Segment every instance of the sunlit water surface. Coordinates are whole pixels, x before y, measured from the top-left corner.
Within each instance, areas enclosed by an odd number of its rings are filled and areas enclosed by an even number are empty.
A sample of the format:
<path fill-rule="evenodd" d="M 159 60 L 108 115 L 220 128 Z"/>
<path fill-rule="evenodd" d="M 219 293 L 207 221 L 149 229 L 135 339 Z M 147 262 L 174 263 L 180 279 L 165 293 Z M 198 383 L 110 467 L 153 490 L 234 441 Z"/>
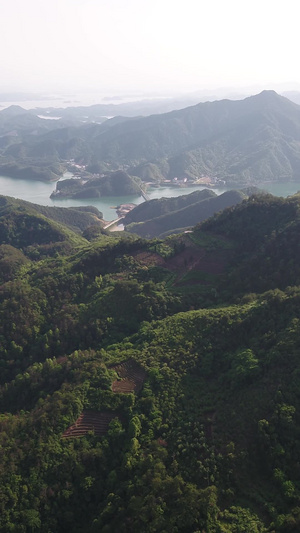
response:
<path fill-rule="evenodd" d="M 37 204 L 47 206 L 68 207 L 92 205 L 98 208 L 103 214 L 103 218 L 108 221 L 115 219 L 117 217 L 115 208 L 122 203 L 130 203 L 139 204 L 143 202 L 143 198 L 135 195 L 118 197 L 103 197 L 99 199 L 65 199 L 61 200 L 57 199 L 51 199 L 50 196 L 57 185 L 53 182 L 50 183 L 46 182 L 27 180 L 23 180 L 0 176 L 0 195 L 10 196 Z M 150 199 L 165 197 L 169 198 L 191 193 L 197 190 L 206 189 L 202 186 L 186 187 L 170 187 L 150 188 L 148 192 Z M 300 182 L 298 183 L 277 183 L 273 184 L 269 183 L 262 184 L 261 187 L 274 195 L 286 197 L 300 191 Z M 215 194 L 220 194 L 227 190 L 226 188 L 213 188 Z M 64 179 L 72 176 L 68 173 L 64 175 Z"/>

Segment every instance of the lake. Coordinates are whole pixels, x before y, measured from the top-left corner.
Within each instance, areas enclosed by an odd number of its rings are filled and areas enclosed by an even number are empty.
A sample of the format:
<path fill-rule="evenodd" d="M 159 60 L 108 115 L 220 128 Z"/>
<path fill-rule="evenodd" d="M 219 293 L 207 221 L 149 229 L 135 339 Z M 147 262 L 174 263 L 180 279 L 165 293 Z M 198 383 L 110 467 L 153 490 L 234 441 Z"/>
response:
<path fill-rule="evenodd" d="M 87 205 L 92 205 L 98 208 L 103 214 L 104 220 L 109 221 L 113 220 L 117 217 L 115 207 L 123 203 L 132 203 L 139 204 L 143 202 L 143 198 L 138 196 L 108 197 L 103 197 L 99 199 L 82 199 L 78 200 L 72 199 L 67 199 L 59 200 L 50 198 L 50 194 L 55 190 L 56 184 L 53 182 L 44 182 L 28 180 L 23 180 L 0 176 L 0 194 L 17 198 L 41 205 L 61 207 L 73 207 Z M 148 192 L 150 199 L 165 197 L 174 197 L 190 193 L 199 190 L 207 188 L 203 186 L 185 187 L 181 188 L 168 186 L 169 187 L 150 188 Z M 300 182 L 298 183 L 266 183 L 261 185 L 262 188 L 275 195 L 285 197 L 293 194 L 300 190 Z M 218 194 L 225 192 L 229 188 L 214 188 L 213 190 Z M 66 173 L 63 179 L 71 177 L 71 174 Z"/>

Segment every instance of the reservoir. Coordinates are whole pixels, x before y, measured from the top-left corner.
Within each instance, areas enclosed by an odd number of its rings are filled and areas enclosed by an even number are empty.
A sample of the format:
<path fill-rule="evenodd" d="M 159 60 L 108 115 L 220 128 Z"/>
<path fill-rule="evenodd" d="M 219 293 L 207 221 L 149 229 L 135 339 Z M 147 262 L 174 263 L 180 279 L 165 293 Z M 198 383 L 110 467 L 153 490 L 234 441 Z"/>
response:
<path fill-rule="evenodd" d="M 142 196 L 103 197 L 98 199 L 65 199 L 61 200 L 55 199 L 50 199 L 50 195 L 55 189 L 55 183 L 29 180 L 23 180 L 0 176 L 0 195 L 10 196 L 40 205 L 62 207 L 73 207 L 87 205 L 92 205 L 98 208 L 103 214 L 104 220 L 109 221 L 117 218 L 115 207 L 124 203 L 130 203 L 139 204 L 144 201 Z M 178 187 L 166 186 L 168 187 L 149 188 L 147 192 L 150 199 L 165 197 L 169 198 L 191 193 L 197 190 L 201 190 L 206 188 L 205 186 L 183 187 Z M 277 196 L 281 196 L 286 197 L 300 191 L 300 182 L 291 182 L 289 183 L 266 183 L 261 185 L 261 188 Z M 230 189 L 228 188 L 213 188 L 215 194 L 220 194 Z M 63 179 L 72 176 L 65 174 Z"/>

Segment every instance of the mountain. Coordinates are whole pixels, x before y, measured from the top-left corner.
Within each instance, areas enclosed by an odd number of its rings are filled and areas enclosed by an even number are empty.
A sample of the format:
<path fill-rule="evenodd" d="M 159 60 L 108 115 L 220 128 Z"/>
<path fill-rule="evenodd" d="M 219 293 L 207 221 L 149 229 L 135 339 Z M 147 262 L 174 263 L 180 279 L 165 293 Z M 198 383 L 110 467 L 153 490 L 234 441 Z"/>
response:
<path fill-rule="evenodd" d="M 298 105 L 272 91 L 264 91 L 260 94 L 240 100 L 223 100 L 203 103 L 167 113 L 133 118 L 115 117 L 100 124 L 71 122 L 66 125 L 59 120 L 43 120 L 29 113 L 13 115 L 9 124 L 0 115 L 0 131 L 5 136 L 1 139 L 0 148 L 3 162 L 25 163 L 33 165 L 37 162 L 51 161 L 57 163 L 73 159 L 90 168 L 98 169 L 99 174 L 120 170 L 126 171 L 130 176 L 136 176 L 147 182 L 175 178 L 193 180 L 206 176 L 215 184 L 220 180 L 228 185 L 259 185 L 265 181 L 298 181 L 300 168 L 300 109 Z M 11 134 L 16 131 L 17 139 Z"/>
<path fill-rule="evenodd" d="M 90 242 L 64 224 L 39 213 L 35 206 L 1 196 L 0 200 L 0 340 L 0 531 L 49 531 L 149 533 L 154 532 L 286 533 L 299 531 L 300 469 L 300 428 L 299 363 L 300 341 L 299 194 L 285 199 L 259 193 L 195 226 L 191 232 L 163 239 L 145 240 L 129 234 L 101 234 Z"/>
<path fill-rule="evenodd" d="M 168 199 L 154 200 L 147 202 L 146 207 L 146 220 L 138 222 L 131 222 L 132 219 L 139 218 L 143 215 L 142 207 L 138 206 L 126 216 L 123 221 L 126 231 L 132 232 L 143 237 L 151 238 L 160 236 L 167 232 L 169 233 L 178 233 L 184 228 L 189 228 L 219 212 L 244 200 L 248 196 L 242 191 L 228 191 L 220 195 L 217 195 L 211 191 L 206 190 L 188 194 L 186 200 L 186 205 L 184 205 L 185 196 L 181 197 L 176 206 L 175 199 Z M 169 209 L 169 212 L 156 216 L 154 213 L 158 211 L 158 207 L 165 211 Z M 151 217 L 151 202 L 156 202 L 153 206 L 153 216 Z M 134 211 L 139 208 L 139 215 L 135 216 Z"/>
<path fill-rule="evenodd" d="M 60 156 L 56 149 L 54 143 L 48 142 L 45 143 L 41 140 L 44 134 L 50 131 L 64 129 L 71 125 L 75 126 L 76 121 L 50 120 L 45 120 L 39 117 L 35 113 L 26 110 L 19 106 L 14 105 L 0 111 L 0 174 L 19 179 L 30 179 L 42 181 L 57 181 L 63 173 L 63 168 L 60 164 Z"/>
<path fill-rule="evenodd" d="M 0 164 L 0 174 L 6 176 L 19 179 L 23 179 L 41 181 L 57 181 L 60 177 L 62 173 L 62 167 L 58 164 L 53 164 L 48 161 L 48 165 L 43 164 L 37 165 L 27 165 L 25 166 L 10 162 L 11 163 Z"/>
<path fill-rule="evenodd" d="M 207 102 L 169 113 L 114 122 L 111 127 L 110 120 L 101 125 L 87 125 L 68 130 L 68 137 L 74 144 L 79 143 L 76 149 L 76 157 L 88 163 L 100 162 L 103 168 L 112 169 L 124 168 L 130 175 L 137 175 L 144 179 L 155 177 L 160 179 L 179 177 L 195 178 L 203 175 L 224 180 L 229 183 L 258 184 L 265 180 L 287 180 L 298 179 L 300 164 L 299 146 L 300 130 L 300 108 L 289 100 L 271 91 L 264 91 L 258 95 L 235 101 L 226 100 Z M 67 145 L 58 139 L 56 130 L 43 136 L 43 142 L 55 142 L 56 146 L 61 158 L 68 158 Z"/>
<path fill-rule="evenodd" d="M 286 91 L 282 93 L 282 97 L 283 96 L 287 98 L 293 102 L 299 105 L 300 103 L 300 92 L 298 91 Z"/>
<path fill-rule="evenodd" d="M 8 197 L 0 196 L 0 219 L 1 223 L 0 234 L 0 240 L 2 244 L 13 246 L 16 248 L 20 247 L 23 252 L 32 251 L 31 247 L 35 248 L 35 254 L 39 246 L 40 250 L 46 250 L 45 254 L 50 254 L 50 250 L 63 252 L 64 247 L 69 251 L 77 244 L 87 242 L 80 236 L 88 227 L 95 226 L 102 228 L 104 223 L 102 218 L 102 214 L 95 207 L 90 206 L 71 208 L 47 207 Z"/>
<path fill-rule="evenodd" d="M 121 103 L 108 103 L 96 104 L 89 106 L 81 106 L 62 108 L 38 108 L 30 110 L 32 113 L 44 115 L 51 117 L 55 117 L 59 116 L 63 118 L 80 120 L 82 122 L 93 122 L 102 123 L 106 119 L 110 117 L 119 117 L 121 116 L 125 118 L 165 113 L 178 109 L 182 109 L 186 107 L 210 100 L 220 99 L 221 95 L 209 94 L 200 91 L 182 96 L 174 97 L 150 98 L 137 101 Z M 237 96 L 231 93 L 228 97 L 236 99 Z M 224 98 L 224 91 L 221 96 Z"/>
<path fill-rule="evenodd" d="M 171 198 L 167 198 L 163 197 L 159 199 L 155 199 L 144 202 L 138 205 L 124 217 L 124 222 L 126 225 L 134 222 L 142 222 L 156 218 L 160 216 L 183 208 L 202 200 L 216 196 L 216 194 L 213 190 L 205 189 L 203 190 L 195 191 L 189 194 Z"/>
<path fill-rule="evenodd" d="M 13 105 L 0 111 L 0 136 L 9 135 L 17 136 L 22 139 L 23 135 L 27 136 L 31 135 L 35 136 L 43 134 L 54 129 L 59 129 L 68 125 L 71 121 L 44 120 L 31 111 L 23 109 L 21 106 Z M 72 125 L 76 122 L 72 121 Z"/>
<path fill-rule="evenodd" d="M 13 117 L 23 115 L 29 114 L 28 113 L 25 109 L 18 105 L 12 105 L 2 110 L 1 111 L 1 115 L 0 115 L 2 119 L 5 117 Z"/>

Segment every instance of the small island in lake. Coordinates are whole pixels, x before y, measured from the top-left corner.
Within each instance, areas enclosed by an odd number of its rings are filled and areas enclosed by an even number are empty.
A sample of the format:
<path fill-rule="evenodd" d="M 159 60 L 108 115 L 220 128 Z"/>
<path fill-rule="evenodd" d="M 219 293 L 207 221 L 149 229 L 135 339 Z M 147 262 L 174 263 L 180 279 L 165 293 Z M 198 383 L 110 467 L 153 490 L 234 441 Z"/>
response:
<path fill-rule="evenodd" d="M 123 196 L 136 194 L 141 196 L 141 181 L 139 178 L 133 177 L 123 171 L 119 170 L 118 171 L 106 173 L 105 175 L 87 178 L 73 178 L 59 181 L 56 185 L 56 190 L 51 194 L 51 198 L 59 199 L 60 198 L 72 198 L 76 199 L 97 198 L 104 196 Z"/>

